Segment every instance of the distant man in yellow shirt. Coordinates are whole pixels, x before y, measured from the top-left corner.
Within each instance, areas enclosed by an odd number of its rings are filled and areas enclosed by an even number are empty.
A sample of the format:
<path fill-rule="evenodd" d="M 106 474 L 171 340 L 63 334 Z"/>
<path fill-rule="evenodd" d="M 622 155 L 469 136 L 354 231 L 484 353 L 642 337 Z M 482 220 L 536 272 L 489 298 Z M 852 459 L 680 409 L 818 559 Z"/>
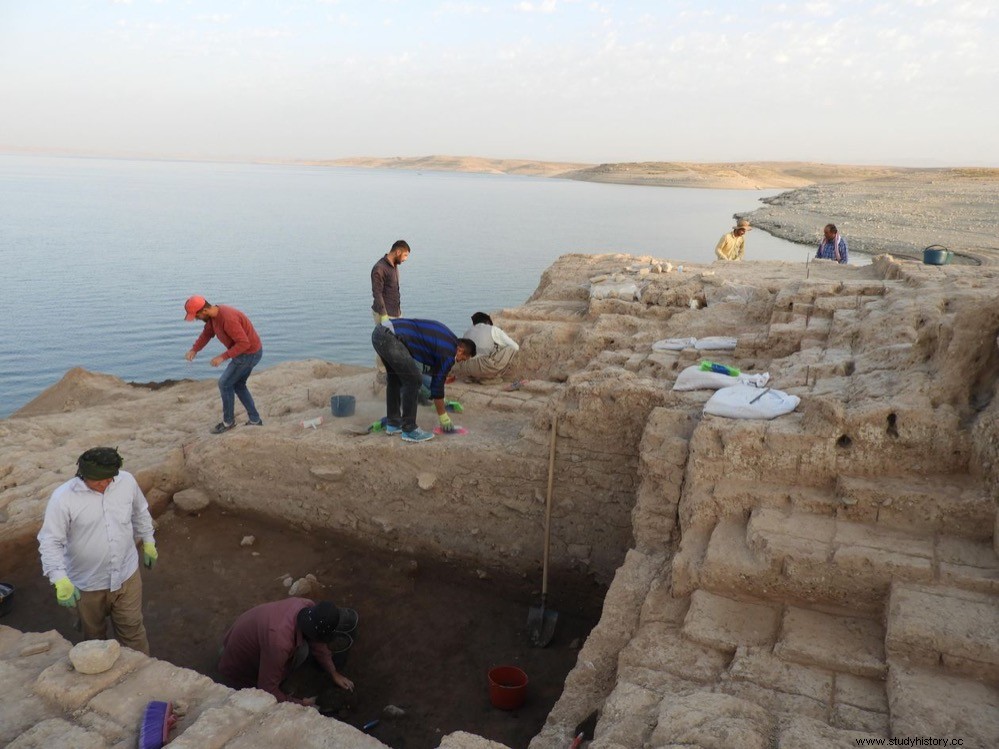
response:
<path fill-rule="evenodd" d="M 735 261 L 741 261 L 744 256 L 744 251 L 745 235 L 751 228 L 749 221 L 745 219 L 740 219 L 732 230 L 721 237 L 716 247 L 715 252 L 717 258 L 722 260 Z"/>

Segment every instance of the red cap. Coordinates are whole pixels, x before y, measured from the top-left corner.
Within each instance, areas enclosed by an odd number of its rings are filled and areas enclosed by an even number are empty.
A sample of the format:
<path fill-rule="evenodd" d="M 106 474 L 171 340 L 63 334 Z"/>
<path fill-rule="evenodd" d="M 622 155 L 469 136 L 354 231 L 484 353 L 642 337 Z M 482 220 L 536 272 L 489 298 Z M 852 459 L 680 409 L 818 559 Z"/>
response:
<path fill-rule="evenodd" d="M 189 297 L 184 306 L 186 312 L 185 321 L 193 321 L 197 313 L 199 312 L 207 306 L 207 302 L 205 298 L 198 295 Z"/>

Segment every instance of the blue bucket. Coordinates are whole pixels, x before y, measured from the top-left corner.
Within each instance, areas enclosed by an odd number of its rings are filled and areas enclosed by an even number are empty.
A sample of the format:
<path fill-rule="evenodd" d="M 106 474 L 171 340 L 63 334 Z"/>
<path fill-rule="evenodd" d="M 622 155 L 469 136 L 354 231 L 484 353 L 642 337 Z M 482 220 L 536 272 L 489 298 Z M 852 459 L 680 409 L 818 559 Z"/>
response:
<path fill-rule="evenodd" d="M 950 264 L 953 258 L 953 252 L 940 245 L 931 245 L 923 250 L 923 263 L 931 265 L 941 265 Z"/>
<path fill-rule="evenodd" d="M 334 395 L 331 399 L 331 410 L 334 417 L 348 417 L 354 415 L 356 402 L 355 396 L 351 395 Z"/>

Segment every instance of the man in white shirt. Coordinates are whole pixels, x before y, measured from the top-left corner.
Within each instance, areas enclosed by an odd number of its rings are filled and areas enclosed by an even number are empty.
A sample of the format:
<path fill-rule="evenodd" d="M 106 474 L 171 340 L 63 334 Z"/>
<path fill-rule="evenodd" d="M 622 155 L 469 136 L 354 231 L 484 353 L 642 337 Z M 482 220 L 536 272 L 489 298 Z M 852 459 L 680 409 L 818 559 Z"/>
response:
<path fill-rule="evenodd" d="M 55 489 L 48 503 L 43 524 L 38 536 L 43 572 L 55 586 L 58 604 L 77 608 L 85 639 L 106 639 L 106 619 L 110 616 L 115 636 L 121 644 L 149 655 L 149 647 L 141 612 L 142 590 L 135 539 L 142 538 L 144 565 L 150 570 L 158 558 L 147 501 L 133 476 L 120 470 L 123 460 L 115 448 L 99 447 L 84 452 L 77 460 L 77 476 Z"/>
<path fill-rule="evenodd" d="M 519 350 L 519 345 L 514 341 L 501 329 L 494 325 L 490 315 L 477 311 L 471 318 L 473 326 L 464 332 L 462 337 L 474 341 L 476 345 L 476 356 L 455 364 L 451 371 L 453 375 L 478 382 L 497 379 L 501 377 L 511 363 L 514 356 Z"/>

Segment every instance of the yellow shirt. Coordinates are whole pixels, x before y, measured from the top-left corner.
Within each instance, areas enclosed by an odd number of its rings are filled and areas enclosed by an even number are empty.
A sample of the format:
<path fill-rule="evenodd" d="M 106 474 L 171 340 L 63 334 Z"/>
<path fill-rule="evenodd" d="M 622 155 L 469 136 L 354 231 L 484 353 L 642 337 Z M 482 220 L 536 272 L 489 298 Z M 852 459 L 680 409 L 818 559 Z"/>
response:
<path fill-rule="evenodd" d="M 721 237 L 717 245 L 715 251 L 716 257 L 723 260 L 738 261 L 742 260 L 744 255 L 744 246 L 745 236 L 736 236 L 732 230 Z"/>

